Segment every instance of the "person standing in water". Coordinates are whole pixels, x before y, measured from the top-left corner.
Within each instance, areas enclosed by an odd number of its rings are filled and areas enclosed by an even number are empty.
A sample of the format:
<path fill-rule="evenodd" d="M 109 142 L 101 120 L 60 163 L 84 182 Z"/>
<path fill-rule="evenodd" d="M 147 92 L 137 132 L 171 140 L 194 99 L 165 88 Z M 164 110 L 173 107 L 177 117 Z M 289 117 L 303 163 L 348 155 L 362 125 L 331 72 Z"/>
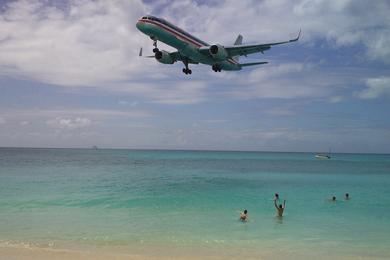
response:
<path fill-rule="evenodd" d="M 280 205 L 278 206 L 275 199 L 274 204 L 277 211 L 278 216 L 281 217 L 282 217 L 284 212 L 286 201 L 285 199 L 283 205 L 282 204 L 278 204 Z"/>
<path fill-rule="evenodd" d="M 248 211 L 245 209 L 244 211 L 240 213 L 240 220 L 244 222 L 246 222 L 248 219 Z"/>

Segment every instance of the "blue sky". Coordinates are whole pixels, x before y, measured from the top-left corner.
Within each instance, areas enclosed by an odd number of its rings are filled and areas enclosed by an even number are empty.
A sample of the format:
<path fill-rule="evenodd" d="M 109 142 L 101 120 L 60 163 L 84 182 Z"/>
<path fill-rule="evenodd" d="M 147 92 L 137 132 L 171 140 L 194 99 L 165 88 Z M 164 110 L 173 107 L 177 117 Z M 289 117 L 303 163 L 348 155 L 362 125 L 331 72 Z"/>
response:
<path fill-rule="evenodd" d="M 294 151 L 326 151 L 331 147 L 334 152 L 367 152 L 390 153 L 390 5 L 388 1 L 333 0 L 271 1 L 140 1 L 136 0 L 100 1 L 53 1 L 0 1 L 0 146 L 57 147 L 108 147 L 131 148 Z M 144 46 L 144 54 L 151 53 L 153 42 L 135 28 L 136 20 L 144 14 L 153 14 L 164 18 L 209 43 L 232 44 L 238 34 L 244 35 L 244 43 L 265 43 L 293 38 L 301 27 L 302 33 L 300 41 L 290 45 L 276 46 L 264 54 L 256 54 L 242 59 L 246 61 L 269 61 L 267 65 L 248 68 L 238 72 L 214 73 L 209 66 L 193 65 L 191 77 L 182 73 L 183 64 L 161 65 L 153 59 L 138 58 L 139 47 Z M 159 49 L 174 50 L 168 46 L 160 44 Z"/>

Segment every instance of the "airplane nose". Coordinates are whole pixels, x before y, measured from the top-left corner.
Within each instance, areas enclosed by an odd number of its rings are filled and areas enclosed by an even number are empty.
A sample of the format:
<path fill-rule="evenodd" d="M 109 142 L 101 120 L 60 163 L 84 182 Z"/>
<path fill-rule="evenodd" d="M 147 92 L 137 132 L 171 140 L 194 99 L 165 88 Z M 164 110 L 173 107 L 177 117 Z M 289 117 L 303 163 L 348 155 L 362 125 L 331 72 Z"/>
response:
<path fill-rule="evenodd" d="M 139 20 L 136 24 L 137 29 L 141 31 L 141 32 L 145 32 L 146 27 L 145 29 L 145 23 Z"/>
<path fill-rule="evenodd" d="M 139 20 L 136 24 L 137 29 L 140 30 L 140 22 Z"/>

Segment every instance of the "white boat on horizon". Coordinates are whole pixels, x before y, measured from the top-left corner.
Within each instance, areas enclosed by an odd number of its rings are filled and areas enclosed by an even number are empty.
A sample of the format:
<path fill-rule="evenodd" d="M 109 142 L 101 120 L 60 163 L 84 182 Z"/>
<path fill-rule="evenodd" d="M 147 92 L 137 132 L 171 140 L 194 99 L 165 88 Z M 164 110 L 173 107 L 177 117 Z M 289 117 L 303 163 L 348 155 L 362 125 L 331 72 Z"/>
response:
<path fill-rule="evenodd" d="M 315 158 L 320 159 L 331 159 L 331 156 L 330 155 L 322 154 L 317 154 L 316 153 Z"/>
<path fill-rule="evenodd" d="M 330 153 L 331 155 L 331 151 L 330 148 L 328 154 L 324 153 L 317 153 L 315 156 L 315 158 L 320 159 L 331 159 Z"/>

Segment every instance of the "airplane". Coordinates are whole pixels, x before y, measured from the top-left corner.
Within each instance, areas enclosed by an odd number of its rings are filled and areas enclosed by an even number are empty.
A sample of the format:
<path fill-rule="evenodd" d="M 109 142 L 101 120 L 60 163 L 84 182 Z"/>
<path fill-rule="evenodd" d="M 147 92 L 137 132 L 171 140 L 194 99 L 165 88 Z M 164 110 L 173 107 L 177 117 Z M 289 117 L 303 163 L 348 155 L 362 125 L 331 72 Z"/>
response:
<path fill-rule="evenodd" d="M 180 60 L 184 64 L 183 73 L 190 74 L 193 72 L 189 69 L 189 64 L 202 64 L 211 65 L 214 72 L 229 71 L 235 71 L 240 70 L 244 67 L 263 64 L 267 64 L 268 62 L 239 63 L 239 57 L 259 52 L 263 53 L 271 48 L 271 46 L 289 43 L 298 41 L 301 32 L 300 30 L 297 37 L 287 41 L 263 44 L 242 45 L 243 36 L 239 35 L 232 46 L 224 46 L 220 44 L 215 44 L 211 45 L 193 36 L 187 32 L 170 23 L 164 19 L 150 15 L 146 15 L 139 19 L 136 26 L 141 32 L 149 36 L 153 42 L 154 50 L 153 48 L 154 55 L 146 57 L 154 58 L 159 62 L 165 64 L 172 64 Z M 159 50 L 157 46 L 158 40 L 178 50 L 173 52 L 168 52 L 164 50 Z M 142 49 L 141 47 L 139 56 L 142 56 Z"/>

